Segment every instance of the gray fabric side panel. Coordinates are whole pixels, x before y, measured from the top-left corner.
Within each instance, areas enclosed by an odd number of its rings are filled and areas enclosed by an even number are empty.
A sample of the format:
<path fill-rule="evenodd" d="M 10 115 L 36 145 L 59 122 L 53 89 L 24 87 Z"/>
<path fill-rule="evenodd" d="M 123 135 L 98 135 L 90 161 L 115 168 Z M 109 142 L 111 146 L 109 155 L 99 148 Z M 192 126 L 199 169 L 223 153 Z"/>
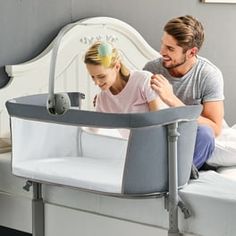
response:
<path fill-rule="evenodd" d="M 57 115 L 58 116 L 49 115 L 46 108 L 46 100 L 44 105 L 42 104 L 46 96 L 38 95 L 15 99 L 7 102 L 6 106 L 10 115 L 23 118 L 43 121 L 50 122 L 61 123 L 73 125 L 94 126 L 98 127 L 117 128 L 135 128 L 148 126 L 161 125 L 175 122 L 181 120 L 187 120 L 196 119 L 200 114 L 201 110 L 201 106 L 186 106 L 174 108 L 165 109 L 160 111 L 155 112 L 124 114 L 106 113 L 86 111 L 71 109 L 61 116 Z"/>
<path fill-rule="evenodd" d="M 161 192 L 166 191 L 168 184 L 168 166 L 167 143 L 167 132 L 166 127 L 162 126 L 163 127 L 151 127 L 140 129 L 136 129 L 131 131 L 131 136 L 127 152 L 126 162 L 124 171 L 123 180 L 123 192 L 126 194 Z"/>
<path fill-rule="evenodd" d="M 178 151 L 177 149 L 178 157 L 178 186 L 182 186 L 186 184 L 188 181 L 190 177 L 191 168 L 193 159 L 194 150 L 196 137 L 197 129 L 197 122 L 195 121 L 191 121 L 189 122 L 183 122 L 179 123 L 178 131 L 180 135 L 178 139 L 178 147 L 177 145 Z"/>
<path fill-rule="evenodd" d="M 161 127 L 152 127 L 132 130 L 130 141 L 128 148 L 126 161 L 123 178 L 123 192 L 126 194 L 149 193 L 154 192 L 164 192 L 168 191 L 168 141 L 167 126 L 163 126 Z M 188 182 L 190 175 L 196 136 L 197 124 L 196 120 L 189 122 L 180 122 L 179 124 L 178 131 L 180 135 L 177 142 L 178 179 L 178 186 L 182 186 Z"/>

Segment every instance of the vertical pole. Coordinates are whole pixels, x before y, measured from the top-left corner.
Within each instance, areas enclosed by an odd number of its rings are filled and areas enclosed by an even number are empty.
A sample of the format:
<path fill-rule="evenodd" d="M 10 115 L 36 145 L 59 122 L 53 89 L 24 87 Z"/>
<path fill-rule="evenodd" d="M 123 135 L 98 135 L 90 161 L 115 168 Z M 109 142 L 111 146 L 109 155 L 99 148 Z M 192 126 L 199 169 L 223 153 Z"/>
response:
<path fill-rule="evenodd" d="M 168 125 L 168 154 L 169 176 L 169 194 L 168 198 L 169 210 L 169 225 L 168 236 L 180 236 L 179 230 L 178 227 L 178 179 L 177 148 L 177 142 L 179 134 L 177 130 L 178 128 L 178 122 Z"/>
<path fill-rule="evenodd" d="M 33 182 L 33 190 L 32 209 L 32 235 L 35 236 L 44 236 L 45 232 L 44 234 L 44 204 L 42 196 L 42 184 L 40 183 Z"/>

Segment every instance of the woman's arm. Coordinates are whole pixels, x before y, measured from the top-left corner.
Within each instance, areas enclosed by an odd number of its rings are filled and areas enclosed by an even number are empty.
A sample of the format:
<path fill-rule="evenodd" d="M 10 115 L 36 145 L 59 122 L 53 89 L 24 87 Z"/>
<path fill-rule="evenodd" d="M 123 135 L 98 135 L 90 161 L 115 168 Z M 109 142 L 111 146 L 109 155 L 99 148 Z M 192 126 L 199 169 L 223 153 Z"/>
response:
<path fill-rule="evenodd" d="M 157 98 L 149 102 L 148 103 L 149 111 L 158 111 L 159 109 L 160 100 L 161 99 Z"/>

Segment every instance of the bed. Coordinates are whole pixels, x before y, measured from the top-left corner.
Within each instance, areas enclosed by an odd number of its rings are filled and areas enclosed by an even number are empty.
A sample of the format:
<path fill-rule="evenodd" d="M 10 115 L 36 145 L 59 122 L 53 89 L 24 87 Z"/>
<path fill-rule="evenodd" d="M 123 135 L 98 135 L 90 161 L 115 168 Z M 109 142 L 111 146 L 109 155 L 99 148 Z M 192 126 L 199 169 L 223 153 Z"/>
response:
<path fill-rule="evenodd" d="M 122 198 L 115 196 L 111 196 L 81 189 L 49 184 L 46 179 L 41 187 L 33 192 L 29 181 L 11 174 L 12 168 L 10 146 L 6 144 L 9 140 L 10 132 L 9 118 L 5 105 L 6 101 L 21 97 L 27 97 L 37 94 L 44 96 L 48 91 L 48 84 L 54 41 L 38 56 L 30 61 L 17 65 L 6 65 L 6 70 L 11 79 L 8 85 L 1 89 L 0 106 L 0 137 L 4 143 L 0 157 L 0 208 L 0 225 L 32 233 L 37 236 L 37 227 L 44 223 L 44 236 L 61 235 L 130 235 L 167 235 L 169 226 L 168 213 L 164 207 L 165 203 L 165 197 L 131 198 Z M 86 71 L 82 58 L 89 45 L 96 40 L 105 40 L 116 44 L 121 50 L 123 58 L 128 66 L 132 68 L 141 69 L 147 61 L 160 56 L 158 52 L 151 48 L 144 39 L 133 27 L 117 19 L 104 17 L 98 17 L 85 19 L 69 25 L 63 29 L 64 33 L 60 40 L 55 73 L 55 91 L 60 91 L 80 92 L 86 95 L 81 104 L 83 110 L 93 110 L 92 102 L 97 91 Z M 219 168 L 219 172 L 209 171 L 202 171 L 198 180 L 190 180 L 183 188 L 179 189 L 178 194 L 191 212 L 191 216 L 186 219 L 184 214 L 178 209 L 179 227 L 180 233 L 185 236 L 195 235 L 210 236 L 221 236 L 234 235 L 236 231 L 234 220 L 236 216 L 236 191 L 235 168 L 231 162 L 229 167 Z M 32 227 L 32 210 L 32 200 L 37 194 L 42 194 L 44 202 L 44 221 Z M 31 136 L 20 144 L 25 146 L 27 152 L 27 145 L 30 145 Z M 40 154 L 40 150 L 35 146 L 36 153 Z M 58 136 L 59 141 L 64 137 Z M 103 138 L 108 138 L 106 134 Z"/>

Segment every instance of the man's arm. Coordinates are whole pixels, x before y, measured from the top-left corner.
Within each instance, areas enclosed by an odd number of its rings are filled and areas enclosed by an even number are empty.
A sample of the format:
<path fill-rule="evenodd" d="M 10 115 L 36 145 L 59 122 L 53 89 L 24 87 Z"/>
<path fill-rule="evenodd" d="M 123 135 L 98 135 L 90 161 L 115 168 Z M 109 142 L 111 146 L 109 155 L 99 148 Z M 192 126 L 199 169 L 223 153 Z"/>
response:
<path fill-rule="evenodd" d="M 204 124 L 208 125 L 214 130 L 215 136 L 218 136 L 221 132 L 223 119 L 224 117 L 224 105 L 223 101 L 213 101 L 209 102 L 204 102 L 203 104 L 203 108 L 201 116 L 198 119 L 198 123 L 200 124 Z"/>
<path fill-rule="evenodd" d="M 224 106 L 223 101 L 212 101 L 210 102 L 204 102 L 203 105 L 203 110 L 201 115 L 198 119 L 198 123 L 201 124 L 205 124 L 210 126 L 213 130 L 215 134 L 215 136 L 217 136 L 221 133 L 222 125 L 224 114 Z M 154 90 L 158 93 L 160 97 L 165 103 L 171 107 L 176 107 L 186 105 L 178 98 L 177 98 L 173 92 L 172 86 L 167 79 L 166 79 L 161 75 L 157 74 L 159 75 L 154 75 L 152 76 L 151 85 Z"/>

